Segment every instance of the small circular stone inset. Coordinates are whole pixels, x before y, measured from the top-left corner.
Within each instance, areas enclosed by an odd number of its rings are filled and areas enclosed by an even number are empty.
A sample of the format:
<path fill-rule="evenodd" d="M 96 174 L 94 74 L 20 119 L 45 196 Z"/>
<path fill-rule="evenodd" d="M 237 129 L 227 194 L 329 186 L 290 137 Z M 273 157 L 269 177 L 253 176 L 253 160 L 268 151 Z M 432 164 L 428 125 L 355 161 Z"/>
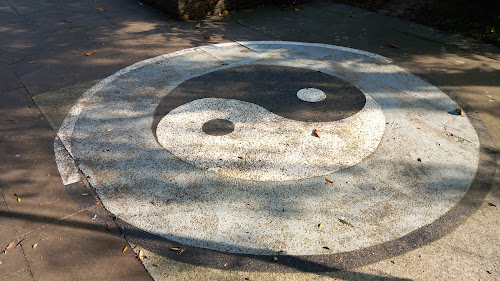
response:
<path fill-rule="evenodd" d="M 202 125 L 202 128 L 203 132 L 209 135 L 216 136 L 221 136 L 229 134 L 234 131 L 234 123 L 228 120 L 224 119 L 213 119 L 206 122 Z"/>
<path fill-rule="evenodd" d="M 319 102 L 325 99 L 326 98 L 326 94 L 321 90 L 316 88 L 302 88 L 304 89 L 300 89 L 297 93 L 297 97 L 302 100 L 304 101 L 311 102 Z"/>

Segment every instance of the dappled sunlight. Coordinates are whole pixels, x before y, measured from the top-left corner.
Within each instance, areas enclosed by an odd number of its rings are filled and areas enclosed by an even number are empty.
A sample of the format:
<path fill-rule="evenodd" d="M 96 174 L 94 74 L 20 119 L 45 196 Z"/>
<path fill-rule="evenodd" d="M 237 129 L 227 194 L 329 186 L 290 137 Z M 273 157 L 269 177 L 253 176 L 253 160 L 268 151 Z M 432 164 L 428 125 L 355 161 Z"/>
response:
<path fill-rule="evenodd" d="M 361 59 L 364 54 L 346 49 L 309 49 L 297 50 L 292 43 L 288 55 L 283 48 L 275 52 L 269 42 L 257 53 L 240 52 L 244 43 L 219 46 L 227 50 L 228 63 L 224 63 L 224 55 L 215 48 L 193 49 L 157 58 L 134 66 L 95 88 L 75 122 L 70 144 L 77 163 L 108 209 L 136 227 L 178 242 L 232 253 L 269 254 L 282 250 L 290 254 L 322 255 L 326 244 L 335 253 L 356 251 L 405 236 L 438 219 L 455 206 L 468 191 L 479 164 L 479 141 L 468 119 L 447 112 L 457 107 L 451 99 L 431 85 L 394 66 L 394 72 L 365 71 L 336 65 L 333 57 L 343 57 L 339 64 Z M 326 92 L 327 98 L 314 103 L 300 101 L 295 91 L 275 102 L 261 102 L 260 92 L 243 95 L 258 86 L 275 87 L 273 83 L 256 78 L 260 85 L 247 81 L 251 71 L 259 69 L 268 75 L 276 75 L 290 65 L 301 75 L 288 84 L 301 88 L 308 87 L 305 69 L 316 70 L 330 66 L 330 71 L 356 85 L 366 97 L 363 108 L 357 113 L 354 101 L 334 111 L 353 111 L 345 116 L 313 122 L 307 120 L 310 109 L 293 106 L 291 101 L 318 105 L 352 90 L 340 80 L 330 83 L 338 86 L 326 91 L 326 84 L 317 86 Z M 203 126 L 211 120 L 225 120 L 235 126 L 219 133 L 205 130 Z M 370 67 L 383 69 L 386 65 L 374 56 L 366 58 Z M 325 118 L 334 107 L 318 108 L 319 116 L 310 118 Z M 448 163 L 458 155 L 468 162 Z M 349 227 L 339 222 L 339 217 L 356 227 Z M 280 101 L 290 105 L 283 108 L 275 107 Z M 312 129 L 319 129 L 320 137 L 312 135 Z M 220 81 L 212 81 L 217 74 Z M 322 229 L 316 226 L 323 221 Z"/>
<path fill-rule="evenodd" d="M 329 122 L 301 122 L 281 117 L 256 105 L 235 100 L 217 99 L 203 99 L 194 101 L 172 111 L 159 122 L 157 130 L 158 139 L 162 146 L 181 159 L 193 165 L 226 176 L 263 181 L 281 181 L 313 177 L 328 174 L 345 167 L 352 166 L 375 150 L 382 137 L 385 121 L 382 111 L 371 98 L 362 111 L 351 117 L 339 121 Z M 235 131 L 223 136 L 208 136 L 201 130 L 203 123 L 217 118 L 232 121 L 235 125 Z M 321 137 L 312 136 L 313 129 L 319 130 Z M 235 163 L 236 158 L 242 160 Z M 326 169 L 318 168 L 322 166 Z"/>
<path fill-rule="evenodd" d="M 500 66 L 494 63 L 495 53 L 412 34 L 413 25 L 363 12 L 351 18 L 346 7 L 324 2 L 298 12 L 256 7 L 255 12 L 234 12 L 216 19 L 179 22 L 134 0 L 47 2 L 40 3 L 11 0 L 0 12 L 15 14 L 15 21 L 0 25 L 0 55 L 6 69 L 19 79 L 26 100 L 34 100 L 46 116 L 26 113 L 26 103 L 3 108 L 6 145 L 5 190 L 31 190 L 21 194 L 23 204 L 10 195 L 9 211 L 0 211 L 0 217 L 13 219 L 35 230 L 58 224 L 67 229 L 97 231 L 113 219 L 128 241 L 175 260 L 223 269 L 327 271 L 360 266 L 412 250 L 442 237 L 460 225 L 480 206 L 495 173 L 495 149 L 482 121 L 488 115 L 493 128 L 498 114 L 498 77 Z M 46 113 L 57 111 L 61 120 L 77 95 L 68 98 L 59 92 L 45 100 L 41 93 L 106 77 L 82 96 L 63 123 L 53 146 L 65 191 L 56 172 L 36 162 L 41 157 L 52 159 L 32 146 L 41 135 L 50 133 L 49 146 L 54 132 L 34 128 L 46 117 L 56 129 L 60 125 Z M 326 99 L 298 99 L 297 90 L 314 88 L 324 92 Z M 278 73 L 287 68 L 299 74 L 283 83 Z M 273 99 L 271 94 L 293 86 L 292 94 Z M 45 178 L 55 177 L 63 193 L 52 192 L 53 183 Z M 352 279 L 376 278 L 381 276 L 353 273 Z M 256 69 L 266 77 L 246 81 Z M 30 139 L 16 139 L 25 130 Z M 188 249 L 181 256 L 171 248 Z M 50 264 L 60 265 L 61 258 L 52 258 Z M 461 116 L 454 110 L 463 109 L 468 116 Z M 17 156 L 22 144 L 27 150 Z M 267 97 L 263 85 L 272 90 Z M 156 266 L 143 260 L 148 269 Z M 285 41 L 322 42 L 315 44 Z M 320 81 L 323 74 L 332 80 Z"/>

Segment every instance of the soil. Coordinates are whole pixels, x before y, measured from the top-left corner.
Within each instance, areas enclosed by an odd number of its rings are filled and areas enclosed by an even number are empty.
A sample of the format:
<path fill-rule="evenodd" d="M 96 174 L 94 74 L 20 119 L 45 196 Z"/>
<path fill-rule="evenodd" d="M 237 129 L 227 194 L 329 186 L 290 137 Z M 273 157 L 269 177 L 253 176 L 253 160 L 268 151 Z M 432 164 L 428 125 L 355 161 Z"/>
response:
<path fill-rule="evenodd" d="M 489 43 L 500 47 L 500 1 L 490 0 L 477 0 L 473 1 L 463 0 L 407 0 L 403 1 L 397 0 L 325 0 L 328 2 L 333 2 L 346 4 L 359 7 L 367 10 L 399 17 L 426 25 L 437 29 L 442 30 L 460 33 L 467 37 L 471 42 L 480 42 Z"/>
<path fill-rule="evenodd" d="M 500 47 L 500 1 L 496 0 L 477 0 L 473 1 L 465 0 L 316 0 L 329 2 L 340 3 L 359 7 L 367 10 L 398 17 L 426 25 L 441 30 L 459 33 L 467 37 L 468 41 L 477 42 L 489 43 Z M 313 0 L 273 0 L 274 4 L 284 7 L 296 6 L 306 2 L 312 2 Z"/>

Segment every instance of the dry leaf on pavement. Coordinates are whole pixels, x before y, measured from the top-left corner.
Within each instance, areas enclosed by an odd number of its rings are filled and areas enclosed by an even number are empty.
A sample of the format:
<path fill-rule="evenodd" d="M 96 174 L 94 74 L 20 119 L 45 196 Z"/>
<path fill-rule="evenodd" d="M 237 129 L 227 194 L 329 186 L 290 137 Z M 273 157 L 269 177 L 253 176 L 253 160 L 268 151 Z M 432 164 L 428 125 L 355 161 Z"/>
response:
<path fill-rule="evenodd" d="M 465 117 L 467 117 L 467 115 L 463 109 L 459 108 L 455 109 L 456 112 L 460 114 L 460 116 Z"/>
<path fill-rule="evenodd" d="M 14 247 L 15 243 L 15 240 L 13 241 L 6 246 L 6 248 L 1 252 L 4 254 L 6 254 L 7 250 L 8 250 Z"/>
<path fill-rule="evenodd" d="M 93 55 L 96 51 L 97 50 L 93 50 L 85 53 L 88 57 L 89 56 Z"/>
<path fill-rule="evenodd" d="M 199 24 L 198 22 L 195 26 L 195 28 L 200 28 L 201 26 L 200 22 Z"/>
<path fill-rule="evenodd" d="M 294 8 L 295 11 L 299 11 L 303 10 L 303 8 L 299 6 L 298 6 Z"/>
<path fill-rule="evenodd" d="M 339 217 L 339 221 L 344 224 L 348 225 L 352 227 L 354 227 L 354 225 L 353 225 L 347 221 L 346 222 L 345 218 L 341 217 L 340 219 Z"/>
<path fill-rule="evenodd" d="M 204 38 L 208 40 L 214 39 L 214 37 L 213 36 L 209 36 L 205 35 Z"/>
<path fill-rule="evenodd" d="M 320 138 L 320 134 L 319 130 L 315 129 L 314 128 L 313 133 L 316 137 Z"/>
<path fill-rule="evenodd" d="M 125 246 L 122 251 L 123 252 L 127 251 L 128 250 L 128 246 Z"/>
<path fill-rule="evenodd" d="M 102 5 L 101 7 L 95 8 L 100 11 L 105 11 L 105 9 Z"/>
<path fill-rule="evenodd" d="M 335 182 L 331 179 L 327 177 L 325 179 L 327 183 L 332 183 Z"/>
<path fill-rule="evenodd" d="M 166 26 L 171 28 L 175 26 L 172 24 L 166 24 Z"/>
<path fill-rule="evenodd" d="M 389 47 L 398 49 L 399 47 L 395 44 L 391 42 L 388 44 Z"/>
<path fill-rule="evenodd" d="M 223 13 L 223 15 L 228 15 L 229 13 L 229 11 L 228 10 L 224 10 Z"/>
<path fill-rule="evenodd" d="M 144 253 L 142 249 L 140 249 L 138 254 L 138 258 L 141 260 L 143 260 L 145 258 Z"/>

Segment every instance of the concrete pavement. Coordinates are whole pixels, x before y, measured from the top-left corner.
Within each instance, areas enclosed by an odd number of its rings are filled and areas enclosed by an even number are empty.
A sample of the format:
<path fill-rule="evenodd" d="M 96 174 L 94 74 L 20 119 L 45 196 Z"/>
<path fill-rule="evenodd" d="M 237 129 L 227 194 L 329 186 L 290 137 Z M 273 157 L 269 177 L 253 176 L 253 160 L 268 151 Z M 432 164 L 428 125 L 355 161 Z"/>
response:
<path fill-rule="evenodd" d="M 140 280 L 153 278 L 157 280 L 235 280 L 248 278 L 252 280 L 329 279 L 361 280 L 372 279 L 464 279 L 495 280 L 499 278 L 500 257 L 497 219 L 500 194 L 497 175 L 490 192 L 483 200 L 470 202 L 473 213 L 457 228 L 434 242 L 402 251 L 400 255 L 342 271 L 303 273 L 308 270 L 307 261 L 298 259 L 294 272 L 247 270 L 233 266 L 228 269 L 212 267 L 188 260 L 179 261 L 173 256 L 139 245 L 134 250 L 144 249 L 146 270 L 131 250 L 140 240 L 122 238 L 121 223 L 108 214 L 83 181 L 64 186 L 54 161 L 53 141 L 57 130 L 71 107 L 83 93 L 100 80 L 129 65 L 155 56 L 202 45 L 238 41 L 279 40 L 322 43 L 349 47 L 385 56 L 410 73 L 416 74 L 451 97 L 475 118 L 482 121 L 491 135 L 479 133 L 486 142 L 487 155 L 495 155 L 494 147 L 500 146 L 500 129 L 498 118 L 500 108 L 498 48 L 470 44 L 458 36 L 438 32 L 426 27 L 346 6 L 318 2 L 303 6 L 304 10 L 297 12 L 290 9 L 281 10 L 272 6 L 231 13 L 228 18 L 216 18 L 201 22 L 201 28 L 195 28 L 195 22 L 177 22 L 136 1 L 45 1 L 1 1 L 1 60 L 2 128 L 2 204 L 0 248 L 15 242 L 5 255 L 0 255 L 1 280 L 93 280 L 98 279 L 121 280 Z M 487 162 L 491 170 L 499 165 Z M 456 159 L 459 164 L 470 159 Z M 84 54 L 96 50 L 90 57 Z M 102 6 L 106 11 L 96 10 Z"/>

